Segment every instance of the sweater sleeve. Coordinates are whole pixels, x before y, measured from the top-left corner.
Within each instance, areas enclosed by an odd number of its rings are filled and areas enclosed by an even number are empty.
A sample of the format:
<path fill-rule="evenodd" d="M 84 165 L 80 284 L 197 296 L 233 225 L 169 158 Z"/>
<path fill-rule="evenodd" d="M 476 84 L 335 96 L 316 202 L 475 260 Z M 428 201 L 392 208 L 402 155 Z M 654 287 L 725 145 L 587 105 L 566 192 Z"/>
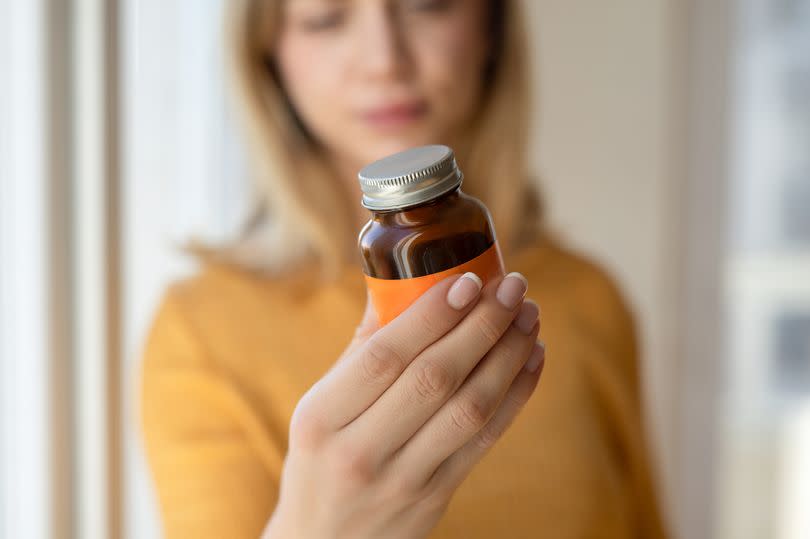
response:
<path fill-rule="evenodd" d="M 167 539 L 184 538 L 258 538 L 271 514 L 278 497 L 279 471 L 267 465 L 267 451 L 273 450 L 262 446 L 261 438 L 251 434 L 262 428 L 260 420 L 236 386 L 213 364 L 173 288 L 167 292 L 152 323 L 145 343 L 141 367 L 140 416 L 147 456 L 161 513 L 164 534 Z"/>
<path fill-rule="evenodd" d="M 595 334 L 594 345 L 598 347 L 593 354 L 599 359 L 593 363 L 594 372 L 605 420 L 613 435 L 617 454 L 626 474 L 626 479 L 632 492 L 637 526 L 636 537 L 648 539 L 664 539 L 668 537 L 661 509 L 660 497 L 643 406 L 643 394 L 641 386 L 639 347 L 636 325 L 629 307 L 614 283 L 606 275 L 602 274 L 592 280 L 588 290 L 589 305 L 600 307 L 591 311 L 600 313 L 592 328 Z"/>

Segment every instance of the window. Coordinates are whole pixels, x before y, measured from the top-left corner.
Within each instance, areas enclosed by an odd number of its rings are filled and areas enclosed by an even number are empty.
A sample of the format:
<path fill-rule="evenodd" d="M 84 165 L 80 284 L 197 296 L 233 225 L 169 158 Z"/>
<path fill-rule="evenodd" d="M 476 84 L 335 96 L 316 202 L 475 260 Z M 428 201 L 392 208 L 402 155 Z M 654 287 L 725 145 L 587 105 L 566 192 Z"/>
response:
<path fill-rule="evenodd" d="M 805 536 L 810 526 L 806 487 L 810 482 L 810 98 L 810 3 L 800 0 L 741 0 L 739 8 L 733 63 L 733 125 L 731 129 L 730 234 L 726 276 L 727 339 L 730 344 L 726 367 L 728 389 L 722 412 L 719 537 L 795 539 Z"/>

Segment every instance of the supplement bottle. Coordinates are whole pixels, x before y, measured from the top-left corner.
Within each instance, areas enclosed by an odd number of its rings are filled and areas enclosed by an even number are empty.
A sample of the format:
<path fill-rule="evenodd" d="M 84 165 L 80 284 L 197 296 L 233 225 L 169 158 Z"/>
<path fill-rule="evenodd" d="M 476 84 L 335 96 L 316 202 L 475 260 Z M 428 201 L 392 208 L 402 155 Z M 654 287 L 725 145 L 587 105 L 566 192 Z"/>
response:
<path fill-rule="evenodd" d="M 363 195 L 361 204 L 372 212 L 371 218 L 359 234 L 358 244 L 361 254 L 367 289 L 381 325 L 395 318 L 432 285 L 450 275 L 472 271 L 480 277 L 484 285 L 493 278 L 504 275 L 504 265 L 489 211 L 481 201 L 462 192 L 460 188 L 463 177 L 449 146 L 432 145 L 409 149 L 373 162 L 362 169 L 358 175 Z"/>

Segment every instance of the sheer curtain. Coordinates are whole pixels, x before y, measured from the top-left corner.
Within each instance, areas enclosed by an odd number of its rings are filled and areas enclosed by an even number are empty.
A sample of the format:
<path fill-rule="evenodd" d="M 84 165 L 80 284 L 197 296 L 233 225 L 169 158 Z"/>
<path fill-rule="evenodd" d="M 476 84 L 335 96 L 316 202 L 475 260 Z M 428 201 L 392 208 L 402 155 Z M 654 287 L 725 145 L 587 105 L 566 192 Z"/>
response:
<path fill-rule="evenodd" d="M 734 76 L 730 98 L 733 104 L 730 137 L 729 250 L 725 269 L 728 355 L 725 364 L 727 390 L 724 395 L 720 417 L 718 538 L 753 538 L 796 539 L 807 537 L 810 526 L 810 289 L 810 2 L 803 0 L 742 0 L 737 8 L 736 41 L 732 63 Z"/>
<path fill-rule="evenodd" d="M 123 118 L 122 233 L 124 286 L 123 291 L 123 337 L 124 361 L 122 388 L 124 419 L 124 536 L 134 538 L 160 537 L 157 515 L 149 474 L 142 457 L 137 418 L 137 369 L 142 340 L 165 284 L 190 272 L 194 263 L 179 250 L 182 242 L 196 236 L 218 241 L 234 231 L 240 219 L 245 190 L 245 167 L 225 96 L 221 40 L 223 0 L 125 0 L 120 14 L 123 36 L 122 57 Z"/>
<path fill-rule="evenodd" d="M 51 469 L 49 456 L 51 411 L 47 384 L 49 366 L 49 343 L 42 338 L 42 331 L 50 327 L 48 312 L 48 250 L 46 200 L 50 189 L 46 162 L 39 157 L 46 140 L 45 115 L 46 108 L 44 23 L 42 6 L 37 2 L 0 1 L 0 161 L 0 333 L 0 537 L 46 537 L 51 533 L 55 507 L 42 501 L 49 498 Z"/>

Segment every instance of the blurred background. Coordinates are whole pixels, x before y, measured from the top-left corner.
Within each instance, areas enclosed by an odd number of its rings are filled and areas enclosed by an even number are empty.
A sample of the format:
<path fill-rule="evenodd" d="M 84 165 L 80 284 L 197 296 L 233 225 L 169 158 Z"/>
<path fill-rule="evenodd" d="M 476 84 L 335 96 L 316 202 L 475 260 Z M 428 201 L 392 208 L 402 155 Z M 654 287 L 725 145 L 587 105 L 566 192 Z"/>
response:
<path fill-rule="evenodd" d="M 681 539 L 801 539 L 810 534 L 810 0 L 534 0 L 526 3 L 533 42 L 536 91 L 533 164 L 551 209 L 551 224 L 568 242 L 594 256 L 616 276 L 635 309 L 642 330 L 646 408 L 668 519 Z M 0 537 L 159 538 L 155 501 L 142 455 L 133 404 L 136 368 L 144 332 L 166 283 L 195 269 L 176 246 L 191 235 L 217 240 L 233 233 L 246 206 L 245 159 L 227 99 L 220 46 L 222 0 L 0 0 Z"/>

